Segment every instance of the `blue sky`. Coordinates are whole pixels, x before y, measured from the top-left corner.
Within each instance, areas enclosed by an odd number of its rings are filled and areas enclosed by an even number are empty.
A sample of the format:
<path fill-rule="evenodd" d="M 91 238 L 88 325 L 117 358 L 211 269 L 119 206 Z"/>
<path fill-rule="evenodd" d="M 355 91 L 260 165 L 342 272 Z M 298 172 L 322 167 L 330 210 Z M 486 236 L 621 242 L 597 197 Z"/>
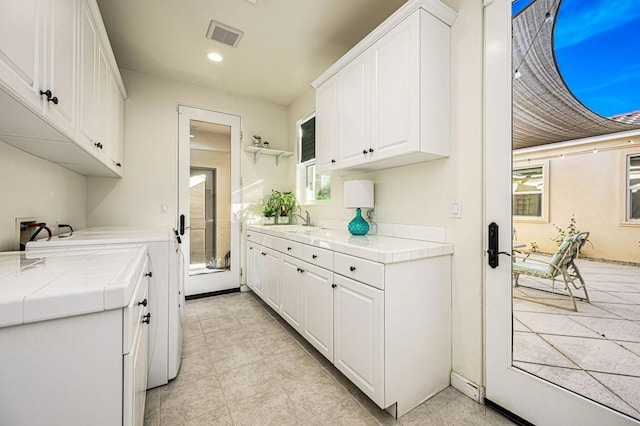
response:
<path fill-rule="evenodd" d="M 555 25 L 554 41 L 555 53 L 559 70 L 568 87 L 579 100 L 594 112 L 606 117 L 616 114 L 640 110 L 640 0 L 562 0 Z M 519 0 L 513 4 L 513 15 L 517 13 L 529 4 L 531 0 Z"/>

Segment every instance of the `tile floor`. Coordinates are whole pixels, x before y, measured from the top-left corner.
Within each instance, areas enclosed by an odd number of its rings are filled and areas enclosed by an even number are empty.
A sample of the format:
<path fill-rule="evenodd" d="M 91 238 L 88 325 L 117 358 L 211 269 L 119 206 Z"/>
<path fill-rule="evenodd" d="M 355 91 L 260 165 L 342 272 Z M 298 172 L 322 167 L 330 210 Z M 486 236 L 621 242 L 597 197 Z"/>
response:
<path fill-rule="evenodd" d="M 578 259 L 577 264 L 586 283 L 591 303 L 578 302 L 578 312 L 561 308 L 569 307 L 568 298 L 521 287 L 514 288 L 514 365 L 536 375 L 640 420 L 640 267 L 602 263 Z M 520 276 L 519 283 L 528 286 L 548 289 L 549 281 Z M 543 301 L 557 306 L 548 306 L 536 302 Z"/>
<path fill-rule="evenodd" d="M 252 293 L 247 292 L 188 301 L 182 366 L 178 377 L 167 385 L 147 391 L 145 425 L 353 425 L 504 425 L 512 423 L 499 414 L 477 403 L 450 387 L 424 403 L 397 421 L 375 405 L 293 330 L 273 311 Z"/>

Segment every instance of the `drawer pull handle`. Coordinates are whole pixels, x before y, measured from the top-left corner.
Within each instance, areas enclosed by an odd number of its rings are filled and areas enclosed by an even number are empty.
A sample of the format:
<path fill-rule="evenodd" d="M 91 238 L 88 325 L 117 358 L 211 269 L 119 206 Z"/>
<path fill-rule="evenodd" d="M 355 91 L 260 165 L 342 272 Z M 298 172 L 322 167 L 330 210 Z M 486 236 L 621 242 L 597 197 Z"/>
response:
<path fill-rule="evenodd" d="M 147 272 L 149 273 L 145 273 L 144 276 L 148 277 L 152 277 L 152 272 Z"/>
<path fill-rule="evenodd" d="M 331 285 L 333 287 L 331 288 L 336 288 L 337 286 L 335 283 Z"/>
<path fill-rule="evenodd" d="M 290 251 L 292 250 L 292 247 L 287 247 L 287 250 Z"/>
<path fill-rule="evenodd" d="M 261 252 L 262 255 L 265 256 L 266 256 L 266 253 L 265 252 Z"/>
<path fill-rule="evenodd" d="M 356 268 L 355 266 L 350 266 L 350 268 L 349 268 L 351 272 L 353 272 L 357 269 Z"/>
<path fill-rule="evenodd" d="M 138 306 L 142 305 L 142 306 L 146 307 L 148 303 L 147 299 L 146 298 L 142 301 L 137 303 Z"/>
<path fill-rule="evenodd" d="M 318 256 L 314 254 L 313 256 L 312 254 L 312 259 L 316 259 Z"/>
<path fill-rule="evenodd" d="M 148 313 L 144 315 L 143 316 L 142 324 L 143 323 L 149 324 L 150 323 L 150 319 L 151 315 L 152 314 Z"/>

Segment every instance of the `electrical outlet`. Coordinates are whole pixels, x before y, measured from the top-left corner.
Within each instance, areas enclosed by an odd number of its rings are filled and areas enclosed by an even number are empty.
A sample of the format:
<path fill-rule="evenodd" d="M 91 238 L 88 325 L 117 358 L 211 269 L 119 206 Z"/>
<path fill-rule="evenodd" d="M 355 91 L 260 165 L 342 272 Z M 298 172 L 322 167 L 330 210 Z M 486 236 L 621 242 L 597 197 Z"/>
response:
<path fill-rule="evenodd" d="M 32 236 L 36 229 L 34 228 L 27 227 L 28 224 L 37 222 L 37 219 L 34 217 L 15 217 L 15 233 L 14 248 L 17 252 L 22 249 L 21 245 L 24 246 L 31 236 Z"/>

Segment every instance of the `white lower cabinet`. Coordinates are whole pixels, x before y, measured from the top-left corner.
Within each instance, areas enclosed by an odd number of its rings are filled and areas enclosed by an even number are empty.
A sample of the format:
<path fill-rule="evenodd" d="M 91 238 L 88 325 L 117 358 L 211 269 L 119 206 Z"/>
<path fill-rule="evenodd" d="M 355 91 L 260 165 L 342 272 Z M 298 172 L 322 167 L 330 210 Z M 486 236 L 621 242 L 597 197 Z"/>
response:
<path fill-rule="evenodd" d="M 263 278 L 262 284 L 263 290 L 263 298 L 274 310 L 279 311 L 280 309 L 280 285 L 279 272 L 278 274 L 280 259 L 279 254 L 274 250 L 262 246 L 260 253 L 260 261 Z"/>
<path fill-rule="evenodd" d="M 451 368 L 451 252 L 397 263 L 382 263 L 318 247 L 258 233 L 252 229 L 249 238 L 247 258 L 247 284 L 313 346 L 380 407 L 399 417 L 408 412 L 449 385 Z"/>
<path fill-rule="evenodd" d="M 280 272 L 282 293 L 281 304 L 281 316 L 297 331 L 302 334 L 302 314 L 302 281 L 300 271 L 302 262 L 296 258 L 286 255 L 282 255 L 281 260 Z"/>
<path fill-rule="evenodd" d="M 336 274 L 334 278 L 335 286 L 333 297 L 334 311 L 334 365 L 378 405 L 384 406 L 384 292 L 375 288 L 341 276 Z"/>
<path fill-rule="evenodd" d="M 333 308 L 333 272 L 303 262 L 301 267 L 302 285 L 302 313 L 303 317 L 302 326 L 302 335 L 323 355 L 328 359 L 333 362 L 333 325 L 334 321 Z"/>

